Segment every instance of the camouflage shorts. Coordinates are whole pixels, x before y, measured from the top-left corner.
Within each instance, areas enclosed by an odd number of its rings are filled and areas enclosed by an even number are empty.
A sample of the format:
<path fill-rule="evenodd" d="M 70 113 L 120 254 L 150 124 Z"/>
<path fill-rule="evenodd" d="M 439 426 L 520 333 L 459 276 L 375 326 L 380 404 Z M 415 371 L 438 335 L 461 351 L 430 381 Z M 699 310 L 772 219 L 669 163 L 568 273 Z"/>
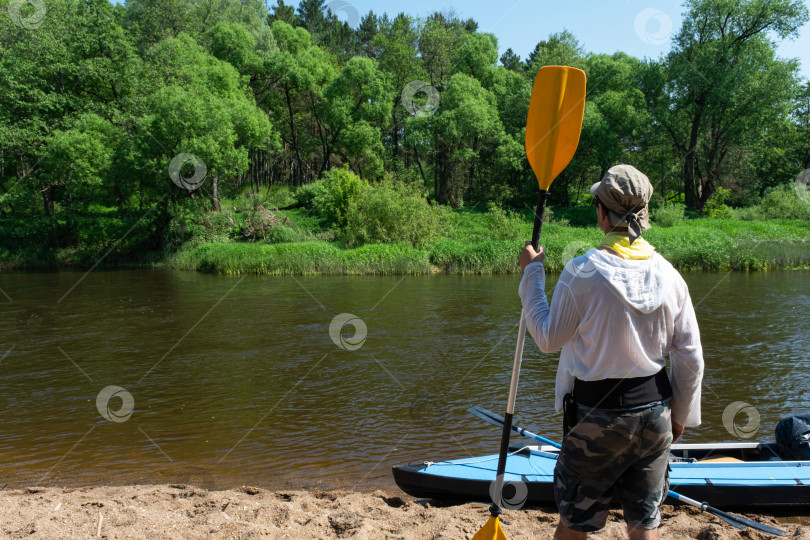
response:
<path fill-rule="evenodd" d="M 625 411 L 614 411 L 578 406 L 578 422 L 565 437 L 554 475 L 554 491 L 561 522 L 572 530 L 583 532 L 595 532 L 605 527 L 609 507 L 614 498 L 621 503 L 625 520 L 631 528 L 656 529 L 660 522 L 660 506 L 666 497 L 669 482 L 667 473 L 669 449 L 672 440 L 670 407 L 667 401 L 650 407 Z"/>

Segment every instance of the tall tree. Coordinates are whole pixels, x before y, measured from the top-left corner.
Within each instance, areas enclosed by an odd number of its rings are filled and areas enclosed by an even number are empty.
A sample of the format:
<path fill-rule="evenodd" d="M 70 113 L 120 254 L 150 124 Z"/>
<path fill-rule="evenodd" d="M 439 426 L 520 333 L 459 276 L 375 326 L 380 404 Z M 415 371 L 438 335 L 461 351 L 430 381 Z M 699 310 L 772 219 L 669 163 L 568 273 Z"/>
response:
<path fill-rule="evenodd" d="M 798 139 L 799 143 L 797 150 L 798 158 L 798 162 L 803 170 L 810 169 L 810 81 L 806 81 L 804 85 L 800 90 L 796 100 L 796 106 L 794 114 L 796 124 L 799 135 Z"/>
<path fill-rule="evenodd" d="M 106 120 L 92 113 L 79 117 L 72 128 L 64 131 L 58 130 L 51 135 L 46 143 L 43 162 L 44 172 L 41 176 L 43 187 L 58 192 L 58 196 L 64 203 L 66 243 L 69 247 L 75 244 L 76 227 L 74 223 L 76 214 L 85 211 L 92 202 L 99 202 L 110 199 L 113 184 L 105 181 L 111 174 L 114 159 L 124 141 L 123 131 Z M 57 240 L 56 247 L 61 244 Z M 111 192 L 104 193 L 105 189 Z"/>
<path fill-rule="evenodd" d="M 258 109 L 250 94 L 245 92 L 244 80 L 233 66 L 210 55 L 189 36 L 182 33 L 178 37 L 165 40 L 152 50 L 150 66 L 156 72 L 148 78 L 160 82 L 148 97 L 146 114 L 139 119 L 137 140 L 144 176 L 152 181 L 146 188 L 157 194 L 167 191 L 168 181 L 167 168 L 172 159 L 179 154 L 193 154 L 205 163 L 213 208 L 218 211 L 219 205 L 218 193 L 220 184 L 234 181 L 248 168 L 248 149 L 276 144 L 277 136 L 273 131 L 266 115 Z"/>
<path fill-rule="evenodd" d="M 510 47 L 501 55 L 500 60 L 501 64 L 508 70 L 517 72 L 521 70 L 522 64 L 520 56 L 515 53 Z"/>
<path fill-rule="evenodd" d="M 120 109 L 132 101 L 139 62 L 129 38 L 120 27 L 122 12 L 104 0 L 77 2 L 69 0 L 56 0 L 48 5 L 48 15 L 36 30 L 28 30 L 14 24 L 8 16 L 0 19 L 0 137 L 0 184 L 12 176 L 13 192 L 2 197 L 6 204 L 17 202 L 28 209 L 38 197 L 41 201 L 41 209 L 51 219 L 60 209 L 61 198 L 65 193 L 53 175 L 39 174 L 54 133 L 58 131 L 68 131 L 75 127 L 77 117 L 89 112 L 95 112 L 109 120 L 121 123 L 126 122 L 126 114 Z M 70 139 L 65 134 L 61 140 Z"/>
<path fill-rule="evenodd" d="M 454 49 L 453 61 L 454 71 L 467 74 L 477 79 L 486 88 L 491 89 L 493 73 L 498 57 L 498 49 L 497 38 L 491 34 L 470 33 L 462 36 L 459 45 Z"/>
<path fill-rule="evenodd" d="M 692 0 L 688 3 L 682 28 L 674 39 L 674 48 L 666 59 L 669 99 L 660 101 L 656 117 L 668 131 L 682 158 L 685 200 L 688 208 L 700 209 L 716 190 L 727 154 L 735 144 L 744 144 L 757 134 L 758 126 L 773 124 L 775 117 L 786 115 L 791 89 L 795 84 L 796 62 L 777 60 L 771 34 L 783 39 L 796 36 L 799 28 L 808 18 L 808 10 L 801 0 Z"/>
<path fill-rule="evenodd" d="M 398 171 L 402 163 L 401 154 L 405 145 L 406 154 L 411 151 L 425 181 L 424 171 L 421 167 L 421 157 L 413 147 L 408 148 L 407 141 L 403 141 L 405 121 L 410 114 L 401 104 L 402 90 L 411 82 L 429 78 L 417 54 L 417 42 L 418 38 L 415 21 L 404 13 L 400 13 L 374 37 L 374 48 L 379 51 L 379 66 L 390 78 L 391 90 L 391 116 L 389 137 L 385 137 L 385 143 L 390 152 L 391 169 Z"/>
<path fill-rule="evenodd" d="M 327 20 L 324 12 L 326 0 L 301 0 L 297 10 L 297 14 L 301 25 L 312 36 L 317 40 L 319 36 L 325 32 L 327 28 Z"/>
<path fill-rule="evenodd" d="M 416 117 L 413 122 L 431 124 L 437 135 L 438 146 L 436 150 L 434 178 L 436 199 L 441 203 L 449 203 L 457 207 L 463 202 L 468 191 L 476 188 L 475 181 L 479 176 L 479 168 L 487 163 L 505 137 L 503 126 L 497 113 L 495 96 L 483 87 L 478 80 L 462 73 L 457 73 L 451 77 L 446 90 L 442 95 L 442 107 L 439 114 L 422 118 Z"/>
<path fill-rule="evenodd" d="M 547 65 L 563 65 L 581 68 L 584 68 L 584 51 L 581 45 L 574 35 L 568 29 L 561 32 L 552 34 L 547 39 L 538 43 L 528 57 L 527 62 L 529 72 L 533 77 L 540 68 Z"/>
<path fill-rule="evenodd" d="M 261 105 L 275 114 L 276 123 L 291 159 L 291 181 L 295 186 L 315 178 L 323 162 L 323 155 L 317 156 L 323 146 L 317 135 L 316 112 L 321 105 L 324 87 L 334 78 L 336 69 L 322 49 L 313 43 L 310 35 L 304 28 L 294 28 L 281 21 L 274 21 L 272 28 L 274 37 L 280 48 L 279 52 L 271 57 L 268 67 L 268 91 L 262 96 Z"/>
<path fill-rule="evenodd" d="M 371 58 L 377 58 L 381 51 L 374 45 L 375 38 L 380 32 L 385 24 L 382 18 L 377 16 L 373 11 L 368 11 L 370 12 L 361 18 L 357 31 L 357 37 L 363 54 Z"/>
<path fill-rule="evenodd" d="M 277 20 L 284 22 L 294 27 L 298 23 L 297 16 L 295 12 L 295 7 L 291 5 L 286 5 L 283 0 L 276 0 L 276 4 L 273 6 L 273 10 L 267 19 L 269 25 L 272 25 L 273 22 Z"/>
<path fill-rule="evenodd" d="M 379 70 L 375 61 L 369 58 L 355 57 L 348 62 L 337 76 L 324 90 L 324 100 L 318 108 L 316 118 L 323 156 L 318 175 L 327 169 L 334 154 L 340 155 L 358 174 L 377 179 L 382 176 L 383 170 L 381 130 L 389 116 L 391 104 L 388 95 L 388 86 L 386 78 Z"/>
<path fill-rule="evenodd" d="M 458 21 L 449 19 L 439 11 L 429 16 L 420 29 L 418 49 L 429 76 L 429 83 L 436 87 L 442 87 L 456 69 L 453 63 L 455 49 L 461 41 L 465 30 Z"/>

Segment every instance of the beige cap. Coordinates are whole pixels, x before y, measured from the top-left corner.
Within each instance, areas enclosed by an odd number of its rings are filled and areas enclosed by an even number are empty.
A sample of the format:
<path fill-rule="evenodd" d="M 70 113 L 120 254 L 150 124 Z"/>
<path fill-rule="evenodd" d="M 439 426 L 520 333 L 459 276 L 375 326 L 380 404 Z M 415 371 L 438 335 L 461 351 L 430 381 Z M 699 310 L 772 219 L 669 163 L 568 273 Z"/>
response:
<path fill-rule="evenodd" d="M 627 227 L 631 245 L 642 232 L 650 228 L 647 207 L 653 192 L 652 184 L 646 176 L 631 165 L 621 164 L 610 168 L 602 179 L 591 187 L 590 191 L 609 211 L 610 222 L 613 227 Z"/>

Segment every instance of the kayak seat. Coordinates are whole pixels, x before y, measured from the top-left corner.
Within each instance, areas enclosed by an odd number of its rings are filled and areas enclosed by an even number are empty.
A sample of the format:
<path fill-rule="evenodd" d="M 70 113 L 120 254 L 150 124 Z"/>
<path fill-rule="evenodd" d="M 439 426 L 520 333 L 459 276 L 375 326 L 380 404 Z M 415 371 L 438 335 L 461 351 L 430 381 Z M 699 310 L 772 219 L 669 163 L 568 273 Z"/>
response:
<path fill-rule="evenodd" d="M 740 463 L 745 462 L 741 459 L 739 459 L 729 455 L 719 454 L 712 454 L 711 456 L 703 459 L 699 460 L 700 463 Z"/>

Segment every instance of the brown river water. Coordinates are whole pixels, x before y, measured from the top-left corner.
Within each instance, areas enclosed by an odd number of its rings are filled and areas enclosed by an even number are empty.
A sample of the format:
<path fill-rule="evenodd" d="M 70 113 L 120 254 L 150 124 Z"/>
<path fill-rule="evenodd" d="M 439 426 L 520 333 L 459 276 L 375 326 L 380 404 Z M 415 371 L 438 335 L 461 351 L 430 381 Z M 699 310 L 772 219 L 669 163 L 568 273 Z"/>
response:
<path fill-rule="evenodd" d="M 415 460 L 466 457 L 497 452 L 500 431 L 465 412 L 476 404 L 503 415 L 520 312 L 517 276 L 321 277 L 222 277 L 189 272 L 137 271 L 0 274 L 0 486 L 193 482 L 211 488 L 246 484 L 265 487 L 392 488 L 390 466 Z M 685 442 L 772 440 L 775 423 L 784 415 L 810 411 L 810 271 L 752 273 L 686 273 L 702 334 L 706 364 L 702 426 L 686 432 Z M 553 410 L 553 386 L 557 355 L 543 355 L 527 340 L 515 415 L 517 425 L 559 440 L 561 418 Z"/>

